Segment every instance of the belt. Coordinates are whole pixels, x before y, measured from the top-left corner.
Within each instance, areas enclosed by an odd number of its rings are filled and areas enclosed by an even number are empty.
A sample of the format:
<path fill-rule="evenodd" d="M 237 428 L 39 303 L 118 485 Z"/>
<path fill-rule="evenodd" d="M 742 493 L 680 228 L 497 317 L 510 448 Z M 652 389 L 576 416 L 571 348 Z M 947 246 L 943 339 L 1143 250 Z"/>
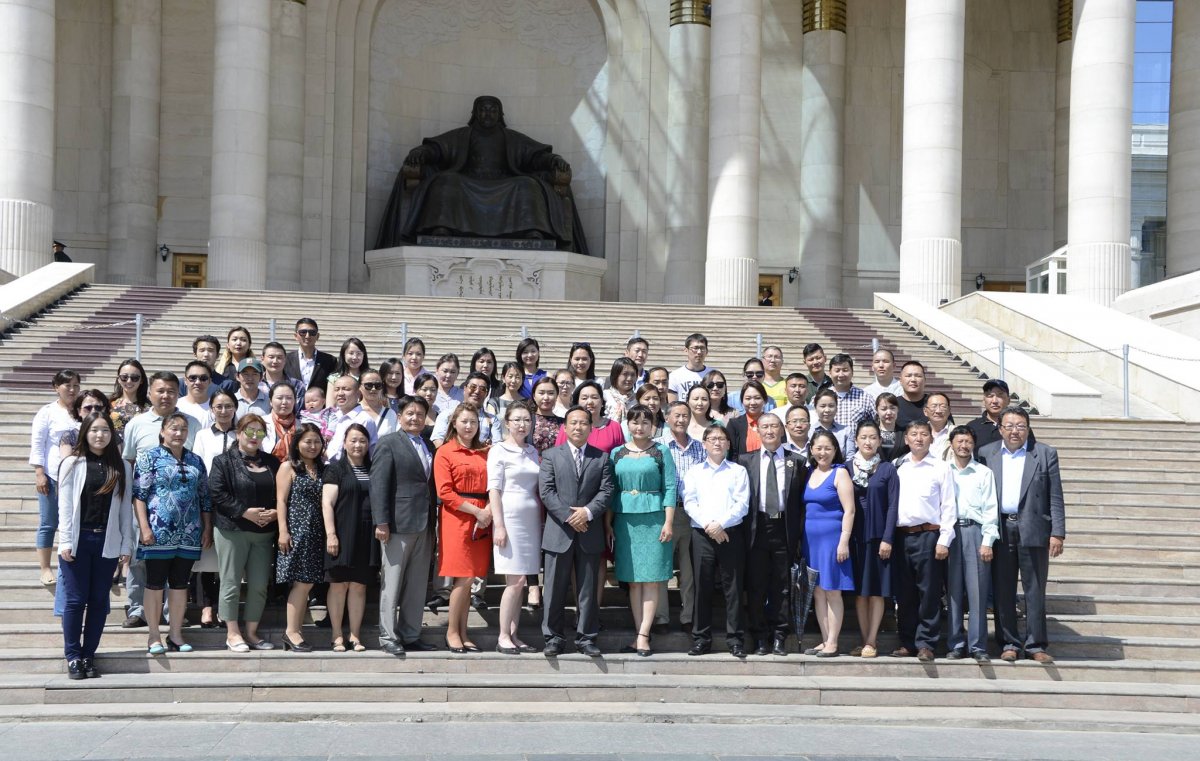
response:
<path fill-rule="evenodd" d="M 941 528 L 939 524 L 929 523 L 924 523 L 913 526 L 896 526 L 896 530 L 903 534 L 909 535 L 921 533 L 925 532 L 940 531 Z"/>
<path fill-rule="evenodd" d="M 106 532 L 106 527 L 81 526 L 80 528 L 81 532 L 86 533 L 102 534 Z"/>
<path fill-rule="evenodd" d="M 466 499 L 480 499 L 485 500 L 489 499 L 489 493 L 459 493 L 459 496 Z"/>
<path fill-rule="evenodd" d="M 766 520 L 773 521 L 778 521 L 784 519 L 784 512 L 781 511 L 774 515 L 771 515 L 765 511 L 760 511 L 760 515 L 762 515 Z"/>
<path fill-rule="evenodd" d="M 1019 517 L 1015 512 L 1011 514 L 1002 514 L 1002 518 L 1007 521 L 1016 522 Z"/>
<path fill-rule="evenodd" d="M 959 519 L 957 522 L 957 526 L 961 527 L 978 526 L 983 525 L 978 522 L 973 520 L 967 519 Z"/>
<path fill-rule="evenodd" d="M 661 492 L 657 490 L 641 490 L 634 489 L 630 490 L 625 490 L 621 493 L 628 494 L 634 496 L 641 494 L 660 494 Z"/>

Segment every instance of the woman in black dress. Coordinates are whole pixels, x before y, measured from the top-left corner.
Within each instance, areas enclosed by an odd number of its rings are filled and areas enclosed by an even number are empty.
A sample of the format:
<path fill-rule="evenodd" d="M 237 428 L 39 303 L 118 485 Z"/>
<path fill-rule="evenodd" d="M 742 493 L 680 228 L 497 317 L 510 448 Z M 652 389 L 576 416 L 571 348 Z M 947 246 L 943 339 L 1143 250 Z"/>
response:
<path fill-rule="evenodd" d="M 325 545 L 321 506 L 322 492 L 324 441 L 319 428 L 311 423 L 304 423 L 298 428 L 289 453 L 289 459 L 281 464 L 276 477 L 276 510 L 279 521 L 278 554 L 276 566 L 276 583 L 292 585 L 287 600 L 286 627 L 283 638 L 284 649 L 310 653 L 312 648 L 303 639 L 300 631 L 312 586 L 324 580 L 323 549 Z"/>
<path fill-rule="evenodd" d="M 858 424 L 856 434 L 857 452 L 846 465 L 854 486 L 856 504 L 854 525 L 851 540 L 852 567 L 857 591 L 856 608 L 863 644 L 850 652 L 869 659 L 877 655 L 877 636 L 882 620 L 886 603 L 891 597 L 891 568 L 887 558 L 880 550 L 889 514 L 894 518 L 899 496 L 899 479 L 891 462 L 880 456 L 881 435 L 879 426 L 874 420 L 864 420 Z"/>
<path fill-rule="evenodd" d="M 326 467 L 322 492 L 322 509 L 326 538 L 326 555 L 324 564 L 329 582 L 327 608 L 332 634 L 332 648 L 334 652 L 345 652 L 347 648 L 342 632 L 343 614 L 349 613 L 349 648 L 356 652 L 367 650 L 362 643 L 361 628 L 365 610 L 367 588 L 378 576 L 381 559 L 380 543 L 374 539 L 369 492 L 370 457 L 369 452 L 369 433 L 362 424 L 355 423 L 348 427 L 342 454 Z"/>

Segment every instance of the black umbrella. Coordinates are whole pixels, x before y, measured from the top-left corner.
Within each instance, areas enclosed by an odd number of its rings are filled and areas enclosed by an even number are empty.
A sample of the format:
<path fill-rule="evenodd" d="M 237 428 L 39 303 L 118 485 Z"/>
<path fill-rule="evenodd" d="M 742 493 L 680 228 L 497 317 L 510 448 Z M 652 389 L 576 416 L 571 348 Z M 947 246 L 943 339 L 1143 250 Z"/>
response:
<path fill-rule="evenodd" d="M 800 652 L 805 651 L 801 643 L 807 620 L 819 578 L 819 571 L 801 562 L 792 564 L 790 571 L 791 583 L 791 606 L 798 647 Z"/>

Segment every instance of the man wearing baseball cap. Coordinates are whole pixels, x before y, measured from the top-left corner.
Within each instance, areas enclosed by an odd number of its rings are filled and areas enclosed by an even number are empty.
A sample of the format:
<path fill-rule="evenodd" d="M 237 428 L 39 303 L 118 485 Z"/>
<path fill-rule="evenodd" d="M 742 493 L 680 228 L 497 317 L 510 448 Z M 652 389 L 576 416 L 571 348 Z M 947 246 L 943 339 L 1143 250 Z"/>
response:
<path fill-rule="evenodd" d="M 1001 440 L 1001 433 L 999 429 L 1000 417 L 1002 413 L 1010 404 L 1010 390 L 1008 384 L 1003 380 L 992 378 L 983 383 L 983 411 L 981 415 L 967 424 L 975 438 L 974 452 L 976 457 L 983 446 Z M 1029 436 L 1031 444 L 1036 441 L 1031 430 Z"/>
<path fill-rule="evenodd" d="M 238 403 L 237 418 L 253 413 L 264 416 L 270 413 L 270 404 L 268 396 L 262 392 L 259 385 L 264 373 L 264 367 L 258 359 L 253 357 L 247 357 L 238 362 L 236 369 L 236 375 L 239 385 L 238 389 L 235 395 Z"/>

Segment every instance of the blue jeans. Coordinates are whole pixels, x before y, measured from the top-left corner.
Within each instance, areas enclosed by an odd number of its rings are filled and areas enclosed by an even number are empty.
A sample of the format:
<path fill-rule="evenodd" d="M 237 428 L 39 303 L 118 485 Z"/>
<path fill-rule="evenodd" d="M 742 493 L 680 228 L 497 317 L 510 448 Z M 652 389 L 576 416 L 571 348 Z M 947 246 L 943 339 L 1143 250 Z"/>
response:
<path fill-rule="evenodd" d="M 44 495 L 38 494 L 39 516 L 39 524 L 36 535 L 36 548 L 41 549 L 54 547 L 54 540 L 58 525 L 58 507 L 57 483 L 54 479 L 47 477 L 48 483 L 48 493 Z"/>
<path fill-rule="evenodd" d="M 103 558 L 104 534 L 82 530 L 74 561 L 59 563 L 65 598 L 63 620 L 64 651 L 67 661 L 95 656 L 109 609 L 110 589 L 118 558 Z"/>

